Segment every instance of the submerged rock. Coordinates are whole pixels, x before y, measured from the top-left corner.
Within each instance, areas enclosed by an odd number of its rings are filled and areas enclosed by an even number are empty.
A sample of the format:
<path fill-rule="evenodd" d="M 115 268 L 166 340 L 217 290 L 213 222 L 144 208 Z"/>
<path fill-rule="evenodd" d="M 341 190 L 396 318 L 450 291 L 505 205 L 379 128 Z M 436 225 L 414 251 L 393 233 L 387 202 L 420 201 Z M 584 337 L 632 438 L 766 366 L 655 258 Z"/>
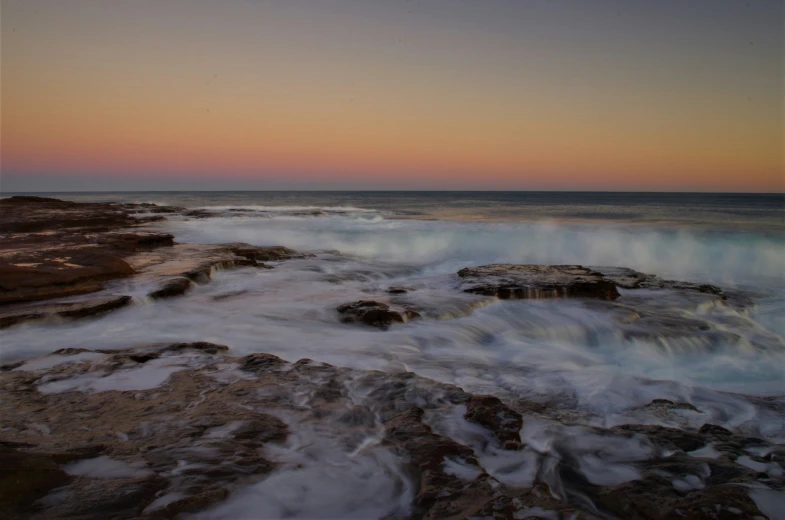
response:
<path fill-rule="evenodd" d="M 132 299 L 130 296 L 107 296 L 105 297 L 94 297 L 78 301 L 35 303 L 18 306 L 0 307 L 0 329 L 5 328 L 24 322 L 55 317 L 74 319 L 102 314 L 129 305 Z"/>
<path fill-rule="evenodd" d="M 499 398 L 489 395 L 477 395 L 469 398 L 465 404 L 467 409 L 464 416 L 466 420 L 476 423 L 492 431 L 503 449 L 517 450 L 521 448 L 521 439 L 519 433 L 523 425 L 522 416 L 501 402 Z"/>
<path fill-rule="evenodd" d="M 493 296 L 503 299 L 534 299 L 568 297 L 598 298 L 604 300 L 613 300 L 619 297 L 615 283 L 605 278 L 602 274 L 581 266 L 573 265 L 538 265 L 493 264 L 484 266 L 463 269 L 458 272 L 461 282 L 459 287 L 465 292 Z"/>
<path fill-rule="evenodd" d="M 157 289 L 149 293 L 148 296 L 153 299 L 158 299 L 169 298 L 182 295 L 192 288 L 193 282 L 185 277 L 177 277 L 169 280 L 164 283 Z"/>
<path fill-rule="evenodd" d="M 68 484 L 73 478 L 65 473 L 54 460 L 52 456 L 44 454 L 28 453 L 6 446 L 0 440 L 0 518 L 21 518 L 27 516 L 32 508 L 35 501 L 43 497 L 53 489 Z"/>
<path fill-rule="evenodd" d="M 411 319 L 420 317 L 420 313 L 411 309 L 402 308 L 399 310 L 391 308 L 390 305 L 376 301 L 362 300 L 341 305 L 337 309 L 341 317 L 341 322 L 346 323 L 352 323 L 359 322 L 368 325 L 380 328 L 385 329 L 393 323 L 405 323 Z"/>

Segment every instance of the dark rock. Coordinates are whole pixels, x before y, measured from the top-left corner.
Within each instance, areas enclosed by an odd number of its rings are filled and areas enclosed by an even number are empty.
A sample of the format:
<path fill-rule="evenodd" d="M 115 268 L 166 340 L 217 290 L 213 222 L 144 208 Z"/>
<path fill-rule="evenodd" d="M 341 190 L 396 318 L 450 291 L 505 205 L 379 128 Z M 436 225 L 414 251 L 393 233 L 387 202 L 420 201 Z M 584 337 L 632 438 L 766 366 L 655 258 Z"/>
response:
<path fill-rule="evenodd" d="M 636 271 L 632 269 L 623 267 L 613 267 L 603 266 L 601 267 L 591 267 L 597 272 L 601 273 L 605 279 L 610 280 L 619 287 L 627 289 L 650 288 L 662 288 L 665 282 L 655 275 L 648 274 Z"/>
<path fill-rule="evenodd" d="M 174 245 L 174 235 L 163 233 L 107 233 L 100 236 L 97 241 L 98 244 L 109 245 L 115 248 L 124 250 L 135 251 L 141 249 L 170 246 Z"/>
<path fill-rule="evenodd" d="M 56 316 L 73 319 L 97 315 L 121 308 L 131 303 L 132 298 L 128 296 L 106 296 L 108 297 L 92 298 L 83 301 L 69 302 L 52 302 L 32 304 L 27 304 L 22 306 L 0 307 L 0 329 L 28 321 L 43 319 Z"/>
<path fill-rule="evenodd" d="M 687 410 L 691 411 L 700 412 L 695 406 L 689 403 L 680 402 L 678 403 L 665 399 L 653 399 L 649 404 L 644 407 L 649 408 L 671 410 Z"/>
<path fill-rule="evenodd" d="M 274 371 L 279 369 L 287 363 L 280 358 L 271 354 L 261 353 L 256 353 L 244 357 L 240 359 L 240 369 L 252 372 L 261 372 Z"/>
<path fill-rule="evenodd" d="M 229 490 L 222 488 L 213 488 L 205 490 L 193 495 L 168 504 L 159 510 L 153 512 L 155 517 L 171 518 L 175 518 L 182 514 L 193 513 L 207 509 L 211 505 L 218 503 L 226 499 L 229 495 Z"/>
<path fill-rule="evenodd" d="M 600 507 L 622 518 L 633 520 L 657 520 L 675 518 L 686 518 L 698 520 L 728 520 L 742 518 L 752 518 L 758 516 L 765 518 L 748 495 L 746 489 L 736 486 L 716 486 L 711 488 L 689 492 L 686 496 L 674 488 L 670 479 L 656 476 L 652 476 L 646 479 L 631 481 L 617 486 L 599 489 L 595 499 Z"/>
<path fill-rule="evenodd" d="M 385 432 L 384 437 L 385 443 L 393 445 L 400 451 L 408 455 L 412 464 L 422 471 L 426 469 L 440 470 L 446 457 L 463 460 L 470 464 L 478 464 L 473 451 L 469 448 L 450 439 L 434 433 L 430 427 L 422 422 L 424 411 L 417 407 L 411 407 L 405 411 L 395 416 L 384 423 Z"/>
<path fill-rule="evenodd" d="M 699 433 L 690 432 L 676 428 L 672 428 L 655 425 L 637 425 L 630 424 L 613 427 L 613 430 L 642 434 L 649 438 L 654 444 L 668 450 L 681 450 L 685 452 L 689 452 L 699 449 L 708 444 L 708 440 Z"/>
<path fill-rule="evenodd" d="M 62 256 L 55 259 L 39 258 L 26 258 L 32 262 L 4 263 L 0 259 L 0 305 L 84 294 L 99 290 L 105 281 L 127 277 L 135 273 L 130 265 L 119 257 L 99 251 L 86 249 L 58 251 Z"/>
<path fill-rule="evenodd" d="M 373 413 L 366 407 L 358 405 L 353 405 L 336 419 L 342 423 L 352 426 L 356 426 L 373 427 L 376 423 L 376 419 Z"/>
<path fill-rule="evenodd" d="M 610 300 L 618 298 L 619 294 L 614 283 L 601 274 L 584 267 L 575 265 L 534 265 L 492 264 L 479 267 L 462 269 L 457 273 L 461 280 L 460 288 L 465 292 L 493 296 L 503 299 L 534 299 L 564 297 L 583 297 Z"/>
<path fill-rule="evenodd" d="M 163 299 L 182 295 L 192 288 L 193 282 L 185 277 L 176 277 L 167 281 L 154 291 L 149 292 L 148 297 L 155 299 Z"/>
<path fill-rule="evenodd" d="M 59 468 L 58 464 L 49 456 L 22 452 L 5 446 L 0 446 L 0 518 L 23 518 L 36 500 L 47 494 L 50 490 L 67 484 L 72 478 Z"/>
<path fill-rule="evenodd" d="M 466 410 L 464 415 L 465 419 L 480 425 L 492 431 L 503 449 L 517 450 L 521 448 L 521 441 L 519 433 L 523 425 L 522 416 L 502 403 L 497 397 L 489 395 L 473 395 L 465 402 Z"/>
<path fill-rule="evenodd" d="M 363 300 L 341 305 L 337 309 L 342 316 L 340 320 L 344 323 L 351 323 L 358 322 L 384 329 L 393 323 L 405 323 L 409 320 L 420 316 L 420 313 L 411 309 L 393 310 L 387 304 L 374 301 L 369 301 Z"/>
<path fill-rule="evenodd" d="M 0 233 L 5 233 L 0 251 L 0 304 L 4 305 L 90 293 L 102 289 L 104 282 L 133 275 L 135 270 L 123 259 L 135 252 L 174 244 L 172 235 L 160 233 L 118 231 L 124 228 L 135 227 L 154 219 L 131 216 L 143 209 L 148 212 L 151 208 L 133 204 L 103 203 L 78 203 L 42 197 L 22 197 L 0 199 Z"/>
<path fill-rule="evenodd" d="M 209 354 L 216 354 L 226 352 L 230 349 L 225 345 L 216 344 L 208 342 L 191 342 L 189 343 L 173 343 L 166 346 L 165 350 L 171 352 L 178 352 L 186 350 L 193 350 Z"/>
<path fill-rule="evenodd" d="M 0 233 L 27 233 L 58 229 L 79 228 L 93 230 L 102 230 L 133 225 L 138 223 L 135 218 L 130 216 L 130 211 L 124 211 L 125 206 L 108 203 L 79 203 L 43 197 L 21 196 L 17 196 L 0 200 Z"/>
<path fill-rule="evenodd" d="M 159 358 L 160 356 L 156 354 L 152 353 L 146 353 L 148 354 L 129 355 L 128 358 L 137 363 L 143 364 L 151 360 Z"/>
<path fill-rule="evenodd" d="M 52 354 L 59 355 L 72 355 L 87 352 L 91 352 L 91 350 L 83 348 L 74 348 L 70 347 L 68 348 L 64 348 L 53 351 Z"/>
<path fill-rule="evenodd" d="M 732 432 L 723 427 L 707 423 L 701 426 L 699 430 L 700 434 L 723 438 L 733 436 Z"/>
<path fill-rule="evenodd" d="M 747 489 L 732 485 L 723 485 L 692 492 L 668 505 L 663 514 L 658 518 L 683 518 L 729 520 L 737 520 L 741 518 L 767 518 L 760 511 L 755 503 L 749 496 Z"/>
<path fill-rule="evenodd" d="M 214 213 L 208 210 L 200 209 L 194 209 L 192 210 L 187 210 L 181 213 L 182 215 L 193 218 L 199 218 L 197 219 L 208 218 L 216 215 Z"/>
<path fill-rule="evenodd" d="M 111 479 L 94 479 L 80 478 L 67 487 L 61 489 L 46 498 L 47 511 L 43 518 L 133 518 L 138 517 L 155 496 L 158 491 L 167 487 L 168 481 L 164 478 L 157 476 L 150 477 Z"/>
<path fill-rule="evenodd" d="M 257 419 L 247 422 L 233 432 L 235 439 L 242 440 L 252 440 L 256 443 L 279 442 L 284 442 L 289 434 L 289 430 L 286 423 L 275 417 L 270 415 L 262 414 Z"/>
<path fill-rule="evenodd" d="M 421 477 L 420 489 L 415 499 L 415 505 L 425 512 L 423 520 L 460 520 L 468 518 L 480 518 L 482 517 L 474 514 L 493 501 L 494 495 L 494 481 L 486 474 L 481 475 L 472 481 L 468 483 L 452 475 L 432 470 L 426 470 Z"/>
<path fill-rule="evenodd" d="M 258 262 L 288 260 L 300 256 L 296 251 L 282 246 L 254 246 L 247 244 L 230 244 L 226 246 L 233 254 Z"/>
<path fill-rule="evenodd" d="M 409 290 L 403 287 L 391 287 L 386 291 L 390 294 L 405 294 L 409 292 Z"/>
<path fill-rule="evenodd" d="M 203 265 L 198 267 L 182 273 L 182 276 L 197 283 L 202 284 L 208 283 L 211 279 L 213 265 L 209 263 Z"/>

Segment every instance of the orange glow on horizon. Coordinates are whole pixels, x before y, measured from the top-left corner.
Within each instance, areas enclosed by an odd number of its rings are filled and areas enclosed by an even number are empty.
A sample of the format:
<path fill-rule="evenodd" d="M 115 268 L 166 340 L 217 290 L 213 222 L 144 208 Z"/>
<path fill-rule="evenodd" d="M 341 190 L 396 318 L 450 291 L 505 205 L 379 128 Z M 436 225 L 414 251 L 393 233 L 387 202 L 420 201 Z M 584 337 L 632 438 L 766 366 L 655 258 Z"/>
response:
<path fill-rule="evenodd" d="M 564 70 L 581 72 L 588 80 L 552 80 L 563 76 L 564 58 L 532 56 L 530 65 L 511 75 L 498 49 L 477 50 L 458 32 L 439 28 L 464 60 L 478 60 L 454 69 L 448 53 L 431 62 L 428 53 L 442 52 L 438 38 L 421 56 L 415 53 L 393 54 L 387 46 L 331 48 L 333 40 L 317 41 L 317 36 L 301 35 L 309 50 L 326 53 L 322 62 L 297 48 L 271 47 L 273 37 L 248 30 L 237 54 L 208 53 L 202 62 L 187 54 L 174 63 L 175 50 L 196 45 L 189 31 L 161 33 L 162 50 L 121 27 L 107 50 L 77 30 L 85 22 L 63 6 L 51 6 L 50 19 L 15 3 L 3 17 L 2 170 L 13 175 L 60 174 L 205 176 L 255 178 L 295 175 L 308 179 L 371 181 L 383 186 L 387 178 L 493 189 L 579 188 L 738 191 L 784 191 L 782 116 L 771 111 L 782 106 L 781 91 L 759 88 L 755 96 L 738 95 L 739 85 L 722 85 L 698 79 L 676 83 L 668 70 L 643 82 L 628 74 L 635 62 L 621 62 L 610 72 L 588 69 L 580 59 Z M 411 33 L 426 44 L 439 33 Z M 157 7 L 173 24 L 178 12 Z M 29 29 L 8 34 L 7 26 L 13 23 Z M 242 33 L 242 21 L 238 18 L 231 29 Z M 96 11 L 109 12 L 105 4 L 95 3 Z M 506 58 L 522 59 L 518 49 Z M 51 25 L 60 13 L 62 25 Z M 347 31 L 366 31 L 352 25 Z"/>

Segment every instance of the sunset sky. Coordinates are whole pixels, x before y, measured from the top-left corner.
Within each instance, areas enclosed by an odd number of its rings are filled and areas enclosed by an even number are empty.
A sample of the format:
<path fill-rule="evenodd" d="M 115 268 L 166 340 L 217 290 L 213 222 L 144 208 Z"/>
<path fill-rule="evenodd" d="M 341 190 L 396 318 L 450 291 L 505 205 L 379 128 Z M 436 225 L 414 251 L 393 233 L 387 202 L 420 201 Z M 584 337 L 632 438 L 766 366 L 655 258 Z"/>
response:
<path fill-rule="evenodd" d="M 784 17 L 782 0 L 628 1 L 596 0 L 125 0 L 2 0 L 2 174 L 1 191 L 208 189 L 444 189 L 728 191 L 785 191 L 783 165 Z"/>

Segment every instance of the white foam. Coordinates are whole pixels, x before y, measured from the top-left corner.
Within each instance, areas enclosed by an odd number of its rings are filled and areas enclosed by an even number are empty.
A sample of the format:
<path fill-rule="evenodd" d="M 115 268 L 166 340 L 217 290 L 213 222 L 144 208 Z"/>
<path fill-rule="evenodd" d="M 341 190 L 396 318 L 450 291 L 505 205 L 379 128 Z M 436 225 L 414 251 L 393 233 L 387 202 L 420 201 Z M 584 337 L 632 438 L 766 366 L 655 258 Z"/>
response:
<path fill-rule="evenodd" d="M 540 518 L 544 520 L 560 520 L 560 516 L 558 512 L 537 507 L 525 507 L 518 510 L 513 514 L 513 518 L 517 520 L 521 520 L 529 518 Z"/>
<path fill-rule="evenodd" d="M 282 205 L 278 206 L 272 205 L 241 205 L 239 206 L 213 205 L 211 206 L 203 206 L 191 208 L 197 210 L 229 211 L 233 210 L 238 213 L 245 211 L 280 213 L 300 212 L 319 211 L 327 213 L 378 213 L 378 210 L 362 208 L 350 206 L 317 206 L 295 205 Z"/>
<path fill-rule="evenodd" d="M 722 453 L 714 448 L 713 445 L 708 445 L 693 451 L 687 452 L 688 455 L 699 458 L 710 458 L 715 459 L 721 457 Z"/>
<path fill-rule="evenodd" d="M 445 473 L 453 475 L 464 480 L 470 481 L 474 480 L 481 472 L 481 469 L 476 466 L 448 458 L 444 460 L 443 470 Z"/>
<path fill-rule="evenodd" d="M 785 520 L 785 492 L 768 489 L 756 488 L 750 490 L 749 495 L 756 504 L 760 511 L 767 515 L 770 520 Z"/>
<path fill-rule="evenodd" d="M 307 424 L 298 424 L 290 428 L 291 433 L 284 445 L 267 444 L 265 448 L 265 456 L 282 465 L 263 480 L 236 491 L 223 504 L 193 516 L 198 519 L 214 520 L 246 518 L 251 511 L 255 518 L 353 518 L 358 519 L 408 516 L 413 494 L 412 486 L 400 467 L 400 458 L 377 443 L 363 443 L 364 449 L 353 449 L 337 441 L 335 432 L 315 431 Z"/>
<path fill-rule="evenodd" d="M 755 461 L 751 459 L 747 456 L 741 456 L 736 459 L 736 463 L 753 470 L 757 472 L 766 472 L 768 468 L 768 464 Z"/>
<path fill-rule="evenodd" d="M 38 386 L 39 391 L 43 393 L 59 393 L 73 391 L 90 392 L 144 390 L 155 388 L 161 385 L 173 374 L 187 367 L 187 360 L 183 358 L 159 358 L 147 362 L 137 367 L 129 369 L 117 370 L 107 374 L 101 371 L 90 372 L 63 379 L 43 383 Z"/>
<path fill-rule="evenodd" d="M 673 480 L 672 483 L 675 488 L 681 491 L 688 491 L 704 489 L 705 485 L 699 477 L 695 475 L 687 475 L 683 478 Z"/>
<path fill-rule="evenodd" d="M 179 492 L 170 492 L 172 493 L 167 493 L 159 497 L 149 504 L 143 511 L 143 513 L 148 513 L 164 507 L 169 504 L 177 501 L 188 496 L 183 493 Z"/>
<path fill-rule="evenodd" d="M 32 371 L 45 370 L 63 364 L 78 363 L 84 361 L 92 361 L 104 358 L 107 355 L 94 352 L 83 352 L 71 355 L 50 355 L 34 360 L 25 363 L 13 370 L 20 371 Z"/>

